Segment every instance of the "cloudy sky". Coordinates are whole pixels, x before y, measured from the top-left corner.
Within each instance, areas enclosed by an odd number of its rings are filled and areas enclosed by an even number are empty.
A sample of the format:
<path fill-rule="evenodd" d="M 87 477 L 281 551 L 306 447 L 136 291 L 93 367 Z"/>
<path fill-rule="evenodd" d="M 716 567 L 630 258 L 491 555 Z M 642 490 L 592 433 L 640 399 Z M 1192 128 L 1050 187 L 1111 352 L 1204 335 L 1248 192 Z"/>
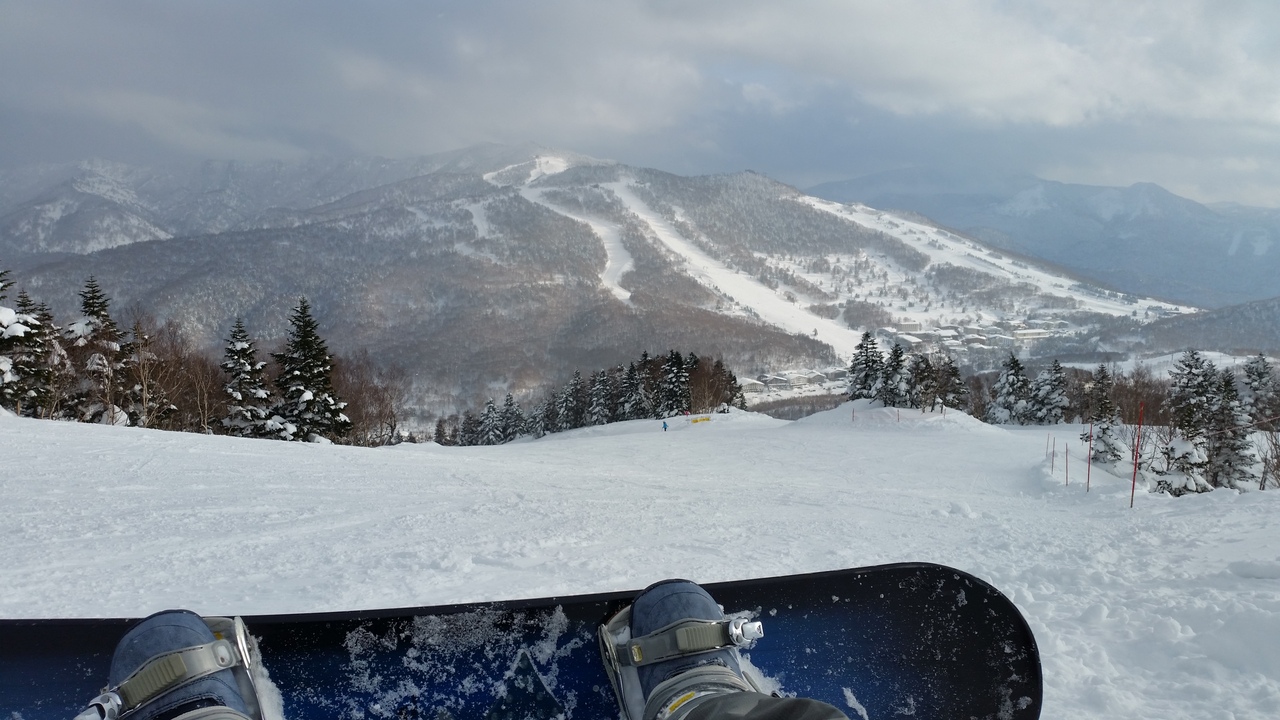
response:
<path fill-rule="evenodd" d="M 173 156 L 256 159 L 298 157 L 310 153 L 416 155 L 479 143 L 530 141 L 685 174 L 752 169 L 800 186 L 906 166 L 1028 172 L 1058 180 L 1104 184 L 1152 181 L 1197 200 L 1280 206 L 1280 4 L 1271 0 L 880 0 L 474 0 L 418 2 L 234 2 L 0 0 L 0 166 L 96 157 L 144 163 Z"/>

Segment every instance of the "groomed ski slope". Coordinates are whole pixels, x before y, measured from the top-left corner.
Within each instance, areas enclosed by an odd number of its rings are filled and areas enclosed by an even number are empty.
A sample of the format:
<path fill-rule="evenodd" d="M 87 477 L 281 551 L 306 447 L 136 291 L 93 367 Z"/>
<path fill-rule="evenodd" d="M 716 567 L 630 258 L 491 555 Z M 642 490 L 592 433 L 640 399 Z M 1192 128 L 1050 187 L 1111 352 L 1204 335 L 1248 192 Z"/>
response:
<path fill-rule="evenodd" d="M 496 447 L 449 448 L 427 445 L 372 449 L 291 444 L 0 417 L 0 548 L 0 617 L 138 616 L 177 605 L 208 614 L 298 612 L 459 602 L 637 588 L 669 575 L 712 581 L 912 560 L 936 561 L 971 571 L 1005 591 L 1026 614 L 1044 653 L 1047 718 L 1273 718 L 1280 714 L 1280 534 L 1274 530 L 1280 492 L 1216 493 L 1177 499 L 1140 492 L 1130 511 L 1128 480 L 1094 468 L 1088 495 L 1076 426 L 1051 427 L 1059 453 L 1051 472 L 1045 427 L 997 429 L 955 412 L 932 415 L 847 405 L 792 424 L 749 413 L 710 416 L 710 422 L 629 422 Z M 1070 448 L 1070 486 L 1064 486 L 1062 449 Z"/>

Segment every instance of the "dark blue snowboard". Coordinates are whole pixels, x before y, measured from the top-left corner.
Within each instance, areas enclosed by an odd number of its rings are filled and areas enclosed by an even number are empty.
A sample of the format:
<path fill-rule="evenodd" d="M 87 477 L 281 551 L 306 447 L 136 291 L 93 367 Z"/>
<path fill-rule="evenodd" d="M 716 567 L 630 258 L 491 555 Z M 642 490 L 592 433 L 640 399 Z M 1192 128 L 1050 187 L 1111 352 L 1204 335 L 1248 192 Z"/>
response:
<path fill-rule="evenodd" d="M 844 710 L 851 718 L 1032 719 L 1039 717 L 1042 694 L 1041 670 L 1034 637 L 1016 607 L 989 584 L 963 572 L 937 565 L 913 563 L 706 585 L 728 614 L 747 611 L 763 622 L 766 636 L 742 654 L 783 693 L 822 699 Z M 443 720 L 606 719 L 620 716 L 598 653 L 597 626 L 632 599 L 635 591 L 493 603 L 340 613 L 244 617 L 290 720 L 378 718 Z M 113 647 L 131 621 L 111 620 L 0 620 L 0 717 L 9 720 L 68 720 L 103 687 Z"/>

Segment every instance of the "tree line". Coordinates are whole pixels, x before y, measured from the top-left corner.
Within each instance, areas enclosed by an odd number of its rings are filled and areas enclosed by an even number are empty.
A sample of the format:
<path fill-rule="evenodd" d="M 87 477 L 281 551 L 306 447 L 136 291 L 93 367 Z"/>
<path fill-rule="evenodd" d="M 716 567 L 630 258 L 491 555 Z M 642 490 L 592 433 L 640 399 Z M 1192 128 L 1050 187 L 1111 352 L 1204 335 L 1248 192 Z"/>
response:
<path fill-rule="evenodd" d="M 278 352 L 266 353 L 271 362 L 259 360 L 257 347 L 240 319 L 235 322 L 220 363 L 190 341 L 175 323 L 160 323 L 144 311 L 132 309 L 125 328 L 112 316 L 110 300 L 91 276 L 80 293 L 80 317 L 61 326 L 45 304 L 34 301 L 24 289 L 17 294 L 15 308 L 7 307 L 8 272 L 0 272 L 0 406 L 27 417 L 263 438 L 370 445 L 386 444 L 400 435 L 399 423 L 410 384 L 403 370 L 378 367 L 366 353 L 358 353 L 337 363 L 329 352 L 304 297 L 292 311 L 288 339 Z"/>
<path fill-rule="evenodd" d="M 498 445 L 526 436 L 539 437 L 572 429 L 638 419 L 662 419 L 684 414 L 723 410 L 730 406 L 745 409 L 745 397 L 736 376 L 718 359 L 710 361 L 689 352 L 686 356 L 673 348 L 663 357 L 652 357 L 646 350 L 636 362 L 595 371 L 586 378 L 576 369 L 568 383 L 551 391 L 527 413 L 509 392 L 500 407 L 491 397 L 481 412 L 467 411 L 449 418 L 439 418 L 435 426 L 434 441 L 442 445 Z"/>
<path fill-rule="evenodd" d="M 1280 487 L 1280 380 L 1266 355 L 1252 356 L 1240 369 L 1218 368 L 1195 350 L 1184 351 L 1166 380 L 1155 379 L 1142 365 L 1126 376 L 1100 364 L 1091 372 L 1066 369 L 1055 359 L 1032 379 L 1019 359 L 1011 352 L 991 382 L 978 375 L 963 379 L 949 356 L 908 354 L 897 344 L 885 355 L 869 332 L 863 335 L 849 369 L 849 397 L 871 399 L 889 407 L 932 409 L 943 406 L 961 410 L 991 424 L 1046 425 L 1074 422 L 1089 424 L 1079 439 L 1090 445 L 1091 460 L 1101 464 L 1136 463 L 1152 488 L 1175 495 L 1221 488 Z"/>

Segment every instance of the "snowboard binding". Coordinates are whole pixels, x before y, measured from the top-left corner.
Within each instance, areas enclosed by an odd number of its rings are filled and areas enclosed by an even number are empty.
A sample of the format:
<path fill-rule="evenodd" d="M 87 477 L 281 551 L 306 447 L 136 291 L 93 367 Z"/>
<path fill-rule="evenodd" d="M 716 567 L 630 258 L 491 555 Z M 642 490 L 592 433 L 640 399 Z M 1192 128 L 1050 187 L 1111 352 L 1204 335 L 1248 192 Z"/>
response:
<path fill-rule="evenodd" d="M 112 660 L 108 686 L 73 720 L 264 720 L 254 675 L 260 659 L 257 644 L 240 618 L 211 617 L 203 618 L 186 610 L 171 610 L 152 615 L 131 627 L 117 646 Z"/>
<path fill-rule="evenodd" d="M 693 709 L 699 698 L 727 692 L 747 691 L 762 692 L 742 671 L 738 651 L 763 636 L 762 624 L 741 618 L 728 618 L 705 590 L 690 581 L 671 580 L 648 587 L 629 605 L 612 616 L 599 628 L 598 637 L 602 658 L 624 720 L 677 720 Z"/>

